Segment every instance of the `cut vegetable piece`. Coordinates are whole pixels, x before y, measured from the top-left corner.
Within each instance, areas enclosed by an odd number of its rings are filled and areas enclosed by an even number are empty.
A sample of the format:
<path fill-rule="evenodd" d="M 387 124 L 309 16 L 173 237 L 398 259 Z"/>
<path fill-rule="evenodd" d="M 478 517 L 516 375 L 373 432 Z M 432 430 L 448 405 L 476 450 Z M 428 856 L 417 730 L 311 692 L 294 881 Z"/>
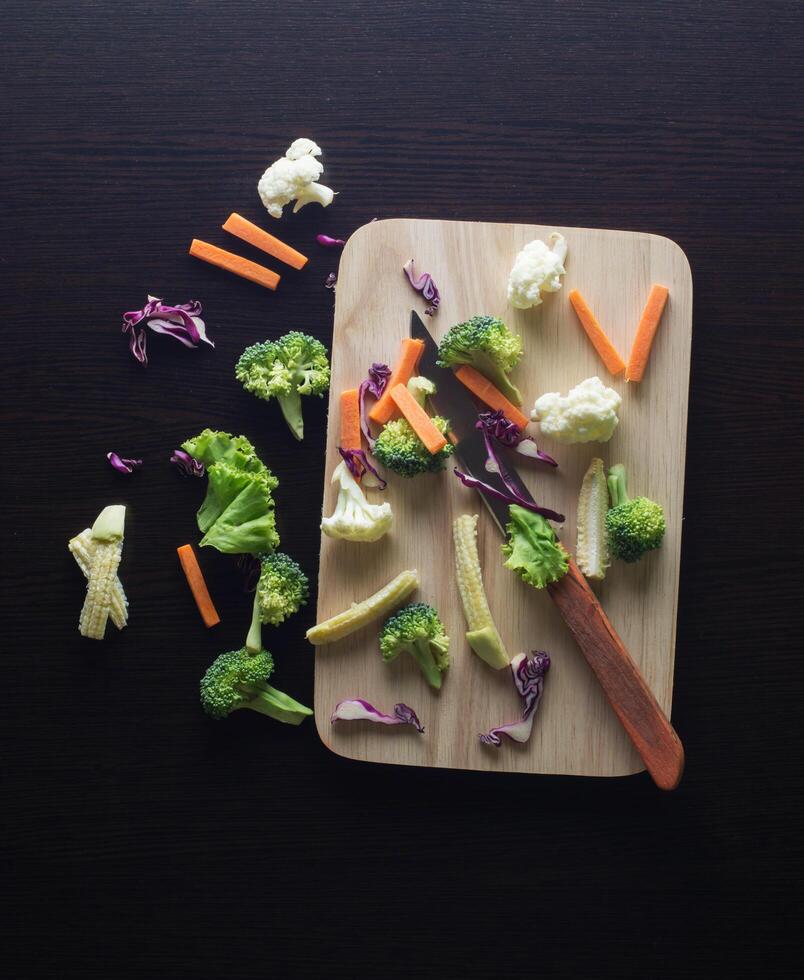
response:
<path fill-rule="evenodd" d="M 579 568 L 588 579 L 603 580 L 609 564 L 608 538 L 606 528 L 606 516 L 608 509 L 608 488 L 603 459 L 593 458 L 583 479 L 578 505 L 576 559 Z"/>
<path fill-rule="evenodd" d="M 211 598 L 198 562 L 191 545 L 187 544 L 177 548 L 178 556 L 194 599 L 205 626 L 209 628 L 216 625 L 221 621 Z"/>
<path fill-rule="evenodd" d="M 435 426 L 427 413 L 408 389 L 405 384 L 397 384 L 390 392 L 391 397 L 413 430 L 431 455 L 435 455 L 445 447 L 448 441 L 444 434 Z"/>
<path fill-rule="evenodd" d="M 90 532 L 94 547 L 89 572 L 86 596 L 79 622 L 79 632 L 86 637 L 100 640 L 104 638 L 106 623 L 111 610 L 112 598 L 122 553 L 125 515 L 125 506 L 113 505 L 105 508 L 99 515 Z"/>
<path fill-rule="evenodd" d="M 417 371 L 418 365 L 424 350 L 424 345 L 423 341 L 405 337 L 402 342 L 399 361 L 394 367 L 382 395 L 373 407 L 369 413 L 369 418 L 377 424 L 386 424 L 394 414 L 397 407 L 389 392 L 398 384 L 406 385 L 411 376 Z"/>
<path fill-rule="evenodd" d="M 232 213 L 223 225 L 222 229 L 298 270 L 302 269 L 308 261 L 307 257 L 256 225 L 236 213 Z"/>
<path fill-rule="evenodd" d="M 502 410 L 505 416 L 522 430 L 526 427 L 529 421 L 526 416 L 491 383 L 486 377 L 469 365 L 462 365 L 455 370 L 456 377 L 482 402 L 494 410 Z"/>
<path fill-rule="evenodd" d="M 91 533 L 91 529 L 87 528 L 68 542 L 68 547 L 84 576 L 88 581 L 96 545 Z M 127 625 L 128 613 L 128 601 L 118 576 L 116 578 L 112 590 L 109 617 L 118 629 L 122 629 Z"/>
<path fill-rule="evenodd" d="M 377 592 L 346 610 L 308 630 L 306 636 L 310 643 L 317 646 L 333 642 L 352 633 L 385 614 L 398 605 L 418 587 L 419 579 L 417 570 L 407 570 L 402 572 Z"/>
<path fill-rule="evenodd" d="M 611 374 L 616 375 L 622 372 L 626 366 L 622 358 L 602 328 L 588 305 L 578 289 L 573 289 L 569 294 L 569 299 L 575 311 L 582 326 L 601 359 Z"/>
<path fill-rule="evenodd" d="M 201 240 L 193 239 L 189 250 L 189 254 L 201 260 L 270 289 L 274 291 L 280 280 L 280 276 L 271 270 L 265 267 Z"/>
<path fill-rule="evenodd" d="M 504 734 L 513 741 L 523 743 L 528 741 L 531 734 L 534 716 L 542 697 L 546 674 L 550 666 L 550 657 L 546 652 L 534 651 L 531 659 L 524 653 L 519 654 L 510 662 L 514 683 L 523 701 L 523 714 L 520 720 L 499 726 L 486 733 L 479 736 L 482 744 L 499 747 L 502 741 L 500 736 Z"/>
<path fill-rule="evenodd" d="M 625 375 L 626 381 L 633 381 L 638 382 L 642 380 L 659 323 L 670 291 L 663 285 L 653 284 L 640 321 L 631 351 Z"/>
<path fill-rule="evenodd" d="M 340 447 L 344 450 L 358 450 L 362 447 L 360 416 L 359 389 L 347 389 L 340 394 Z"/>
<path fill-rule="evenodd" d="M 477 527 L 478 515 L 462 515 L 453 522 L 456 576 L 468 629 L 466 637 L 470 647 L 478 656 L 492 667 L 498 669 L 508 666 L 510 659 L 492 617 L 483 583 L 477 544 Z"/>
<path fill-rule="evenodd" d="M 363 720 L 386 726 L 411 725 L 421 734 L 425 732 L 414 710 L 406 704 L 400 702 L 394 705 L 394 715 L 389 715 L 380 711 L 364 699 L 356 698 L 341 701 L 335 707 L 331 716 L 331 724 L 340 721 L 348 721 Z"/>

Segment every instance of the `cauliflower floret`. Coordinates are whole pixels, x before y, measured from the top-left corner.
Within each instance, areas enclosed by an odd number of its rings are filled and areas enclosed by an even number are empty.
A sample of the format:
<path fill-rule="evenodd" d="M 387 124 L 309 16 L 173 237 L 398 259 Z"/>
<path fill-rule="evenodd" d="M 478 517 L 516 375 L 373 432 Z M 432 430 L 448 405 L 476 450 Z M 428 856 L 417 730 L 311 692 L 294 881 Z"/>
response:
<path fill-rule="evenodd" d="M 326 207 L 333 201 L 334 193 L 331 189 L 317 182 L 323 171 L 323 164 L 315 158 L 321 155 L 321 148 L 312 140 L 301 138 L 293 142 L 283 157 L 275 161 L 264 173 L 258 182 L 258 192 L 263 203 L 272 216 L 278 218 L 282 216 L 284 206 L 295 200 L 294 213 L 306 204 L 315 201 Z"/>
<path fill-rule="evenodd" d="M 518 309 L 525 309 L 540 305 L 542 292 L 555 292 L 561 288 L 560 278 L 566 271 L 563 264 L 567 254 L 566 240 L 560 233 L 553 233 L 550 237 L 552 248 L 539 239 L 531 241 L 518 253 L 509 277 L 507 296 L 513 306 Z"/>
<path fill-rule="evenodd" d="M 322 519 L 321 530 L 330 537 L 361 542 L 373 542 L 381 538 L 390 529 L 393 519 L 391 507 L 388 501 L 378 505 L 368 503 L 362 490 L 352 475 L 344 461 L 333 472 L 332 483 L 340 483 L 338 500 L 332 516 Z"/>
<path fill-rule="evenodd" d="M 566 397 L 556 392 L 547 393 L 538 398 L 531 414 L 532 419 L 539 422 L 542 433 L 562 443 L 608 442 L 619 422 L 617 412 L 621 404 L 621 398 L 617 392 L 604 386 L 597 376 L 585 380 L 570 390 Z"/>

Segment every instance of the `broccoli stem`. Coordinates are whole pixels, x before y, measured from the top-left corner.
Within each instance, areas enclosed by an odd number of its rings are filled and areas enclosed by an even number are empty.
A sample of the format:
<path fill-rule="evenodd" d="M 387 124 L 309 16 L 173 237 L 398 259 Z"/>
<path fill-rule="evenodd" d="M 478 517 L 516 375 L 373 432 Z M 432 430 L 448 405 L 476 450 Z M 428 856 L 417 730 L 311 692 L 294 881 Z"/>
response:
<path fill-rule="evenodd" d="M 521 406 L 523 402 L 522 395 L 518 389 L 509 379 L 507 375 L 491 357 L 482 351 L 477 351 L 472 354 L 472 362 L 474 367 L 496 386 L 498 390 L 517 406 Z"/>
<path fill-rule="evenodd" d="M 429 642 L 426 638 L 420 638 L 413 643 L 409 648 L 410 652 L 419 665 L 428 683 L 433 687 L 437 689 L 441 689 L 442 679 L 442 674 L 436 664 Z"/>
<path fill-rule="evenodd" d="M 623 464 L 615 464 L 610 468 L 607 482 L 612 508 L 616 507 L 622 504 L 629 502 L 630 498 L 627 493 L 626 472 L 625 468 Z"/>
<path fill-rule="evenodd" d="M 260 653 L 262 647 L 262 639 L 261 634 L 262 626 L 259 601 L 257 592 L 255 592 L 251 622 L 245 645 L 247 651 L 252 654 Z"/>
<path fill-rule="evenodd" d="M 291 431 L 297 440 L 303 440 L 303 428 L 302 405 L 301 396 L 297 390 L 293 390 L 290 394 L 277 396 L 278 401 L 283 415 Z"/>
<path fill-rule="evenodd" d="M 240 685 L 243 693 L 253 695 L 253 699 L 239 706 L 250 709 L 269 716 L 281 722 L 298 726 L 307 717 L 313 714 L 312 710 L 284 693 L 267 684 Z"/>

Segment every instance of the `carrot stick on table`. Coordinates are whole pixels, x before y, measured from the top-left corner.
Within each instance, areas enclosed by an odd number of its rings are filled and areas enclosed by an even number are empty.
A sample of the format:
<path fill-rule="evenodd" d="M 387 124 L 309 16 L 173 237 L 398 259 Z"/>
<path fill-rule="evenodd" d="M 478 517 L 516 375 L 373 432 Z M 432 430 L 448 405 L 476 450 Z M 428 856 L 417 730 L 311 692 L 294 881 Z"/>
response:
<path fill-rule="evenodd" d="M 594 315 L 592 311 L 578 290 L 573 288 L 568 297 L 581 324 L 601 359 L 612 375 L 616 375 L 623 371 L 626 366 L 622 358 L 611 342 Z"/>
<path fill-rule="evenodd" d="M 340 396 L 340 447 L 345 450 L 353 449 L 360 449 L 362 445 L 361 434 L 359 400 L 359 389 L 349 389 L 343 391 Z"/>
<path fill-rule="evenodd" d="M 506 417 L 522 430 L 526 427 L 529 421 L 525 415 L 511 402 L 483 375 L 469 365 L 462 365 L 453 372 L 459 380 L 481 401 L 495 411 L 502 410 Z"/>
<path fill-rule="evenodd" d="M 191 244 L 189 251 L 190 255 L 275 291 L 281 277 L 271 270 L 260 265 L 203 241 L 194 239 Z"/>
<path fill-rule="evenodd" d="M 391 390 L 398 385 L 405 385 L 415 373 L 424 350 L 424 344 L 421 340 L 406 338 L 402 341 L 399 360 L 393 369 L 383 394 L 373 407 L 369 413 L 369 418 L 376 423 L 383 425 L 389 421 L 396 409 L 396 404 L 391 397 Z"/>
<path fill-rule="evenodd" d="M 625 375 L 626 381 L 634 381 L 638 382 L 642 380 L 654 339 L 669 293 L 667 287 L 655 283 L 652 287 L 636 333 Z"/>
<path fill-rule="evenodd" d="M 191 545 L 187 544 L 177 548 L 177 553 L 190 588 L 203 621 L 208 628 L 220 623 L 220 619 L 209 593 L 196 557 Z"/>
<path fill-rule="evenodd" d="M 308 258 L 261 228 L 236 213 L 232 213 L 223 225 L 222 229 L 298 270 L 306 265 Z"/>
<path fill-rule="evenodd" d="M 426 412 L 416 400 L 405 385 L 400 383 L 391 389 L 390 395 L 394 402 L 432 456 L 439 452 L 447 443 L 447 439 L 434 424 Z"/>

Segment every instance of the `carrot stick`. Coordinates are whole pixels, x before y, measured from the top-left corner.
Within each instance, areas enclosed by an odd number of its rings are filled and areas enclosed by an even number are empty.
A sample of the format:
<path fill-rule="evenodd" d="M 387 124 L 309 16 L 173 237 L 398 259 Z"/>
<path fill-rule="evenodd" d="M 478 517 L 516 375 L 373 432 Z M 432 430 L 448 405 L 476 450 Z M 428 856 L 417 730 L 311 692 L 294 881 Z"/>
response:
<path fill-rule="evenodd" d="M 308 258 L 269 233 L 236 213 L 232 213 L 223 225 L 222 229 L 298 270 L 304 267 L 307 262 Z"/>
<path fill-rule="evenodd" d="M 361 439 L 361 433 L 359 403 L 359 389 L 348 389 L 340 393 L 340 447 L 345 450 L 352 449 L 360 449 L 362 444 Z"/>
<path fill-rule="evenodd" d="M 433 423 L 427 413 L 419 404 L 404 384 L 400 383 L 391 389 L 390 395 L 392 399 L 424 445 L 433 456 L 447 445 L 447 439 Z"/>
<path fill-rule="evenodd" d="M 188 583 L 203 621 L 208 628 L 220 623 L 220 619 L 209 593 L 196 557 L 191 545 L 187 544 L 177 548 L 177 553 Z"/>
<path fill-rule="evenodd" d="M 469 365 L 462 365 L 455 370 L 456 377 L 482 402 L 494 410 L 502 410 L 507 418 L 523 430 L 528 424 L 528 418 L 512 403 L 485 377 Z"/>
<path fill-rule="evenodd" d="M 200 240 L 194 239 L 191 244 L 189 251 L 190 255 L 270 289 L 275 290 L 280 278 L 278 274 L 258 264 Z"/>
<path fill-rule="evenodd" d="M 652 287 L 637 330 L 626 370 L 625 380 L 638 382 L 642 380 L 654 339 L 669 293 L 667 287 L 655 283 Z"/>
<path fill-rule="evenodd" d="M 402 340 L 400 357 L 391 374 L 384 392 L 369 413 L 369 418 L 379 424 L 386 424 L 394 413 L 397 406 L 390 393 L 393 388 L 398 385 L 406 385 L 416 371 L 424 349 L 423 341 L 407 338 Z"/>
<path fill-rule="evenodd" d="M 612 375 L 617 375 L 625 369 L 625 363 L 602 328 L 588 305 L 578 290 L 574 288 L 569 294 L 569 299 L 576 313 L 581 324 L 601 359 Z"/>

